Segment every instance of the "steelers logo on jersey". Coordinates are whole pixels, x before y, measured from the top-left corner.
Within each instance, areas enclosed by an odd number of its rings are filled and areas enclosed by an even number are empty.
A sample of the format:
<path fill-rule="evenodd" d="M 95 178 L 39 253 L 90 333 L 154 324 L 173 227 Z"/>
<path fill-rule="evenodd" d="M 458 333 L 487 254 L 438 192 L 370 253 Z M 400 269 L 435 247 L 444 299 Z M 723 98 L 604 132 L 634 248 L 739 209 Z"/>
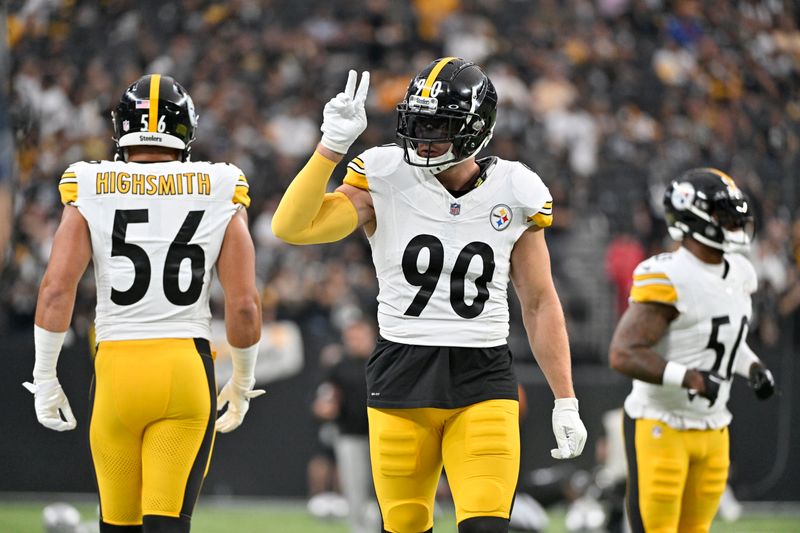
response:
<path fill-rule="evenodd" d="M 501 231 L 505 229 L 510 225 L 512 218 L 512 212 L 509 206 L 504 204 L 499 204 L 494 206 L 490 215 L 490 220 L 493 228 L 498 231 Z"/>

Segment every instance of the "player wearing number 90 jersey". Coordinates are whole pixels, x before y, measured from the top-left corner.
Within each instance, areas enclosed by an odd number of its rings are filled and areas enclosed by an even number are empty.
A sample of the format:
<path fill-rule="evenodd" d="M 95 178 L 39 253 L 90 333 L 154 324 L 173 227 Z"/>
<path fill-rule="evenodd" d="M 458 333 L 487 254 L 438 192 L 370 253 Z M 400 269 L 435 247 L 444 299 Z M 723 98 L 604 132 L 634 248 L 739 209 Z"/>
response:
<path fill-rule="evenodd" d="M 759 399 L 773 394 L 772 375 L 745 342 L 751 312 L 751 294 L 758 288 L 754 268 L 744 256 L 731 252 L 745 250 L 749 244 L 753 221 L 748 201 L 728 175 L 716 169 L 702 168 L 687 171 L 668 186 L 664 202 L 670 234 L 683 244 L 676 252 L 655 256 L 641 263 L 634 272 L 629 307 L 619 322 L 610 347 L 610 366 L 635 380 L 625 403 L 625 436 L 628 459 L 628 513 L 632 532 L 708 532 L 726 484 L 729 464 L 728 426 L 732 418 L 727 406 L 734 374 L 748 378 Z"/>
<path fill-rule="evenodd" d="M 509 332 L 509 311 L 507 297 L 511 253 L 519 237 L 527 230 L 548 227 L 552 220 L 552 199 L 548 190 L 537 174 L 520 163 L 489 157 L 478 160 L 480 185 L 463 196 L 456 197 L 424 169 L 405 164 L 402 149 L 395 144 L 371 149 L 350 161 L 344 183 L 369 191 L 375 210 L 376 230 L 369 238 L 380 289 L 378 315 L 381 337 L 394 342 L 429 346 L 490 347 L 504 345 Z M 480 328 L 464 328 L 465 321 L 479 317 Z"/>
<path fill-rule="evenodd" d="M 495 124 L 497 96 L 490 80 L 476 64 L 450 56 L 432 62 L 411 81 L 404 100 L 398 106 L 397 144 L 373 148 L 350 160 L 344 182 L 334 193 L 325 193 L 326 184 L 336 164 L 366 126 L 365 104 L 369 77 L 365 72 L 356 91 L 356 73 L 351 70 L 345 90 L 325 105 L 321 141 L 305 168 L 297 175 L 283 197 L 273 219 L 273 232 L 288 243 L 307 244 L 336 241 L 363 226 L 369 240 L 379 285 L 378 314 L 380 337 L 367 366 L 368 410 L 372 472 L 385 532 L 418 533 L 432 530 L 435 490 L 444 465 L 453 494 L 459 533 L 508 531 L 508 520 L 519 468 L 520 452 L 517 387 L 506 339 L 509 331 L 507 284 L 512 279 L 522 304 L 524 320 L 533 351 L 556 397 L 552 421 L 558 445 L 552 456 L 563 459 L 580 455 L 586 436 L 572 388 L 570 357 L 562 311 L 553 284 L 543 231 L 552 221 L 552 200 L 545 185 L 534 172 L 519 163 L 492 157 L 476 160 L 475 155 L 489 142 Z"/>
<path fill-rule="evenodd" d="M 80 162 L 68 167 L 58 184 L 64 211 L 39 294 L 36 316 L 34 382 L 24 384 L 34 393 L 37 416 L 42 425 L 55 430 L 74 429 L 76 422 L 56 375 L 56 362 L 70 320 L 78 281 L 92 259 L 97 293 L 95 374 L 89 436 L 100 499 L 100 531 L 188 532 L 192 512 L 210 461 L 215 431 L 227 432 L 240 425 L 252 398 L 264 391 L 252 391 L 261 325 L 259 298 L 255 283 L 254 250 L 247 226 L 248 184 L 241 171 L 233 165 L 188 161 L 197 119 L 190 96 L 173 78 L 153 74 L 137 80 L 126 91 L 113 113 L 117 157 L 116 161 Z M 210 345 L 209 285 L 214 267 L 225 292 L 225 316 L 234 369 L 233 376 L 217 397 Z M 229 409 L 216 420 L 217 406 Z"/>

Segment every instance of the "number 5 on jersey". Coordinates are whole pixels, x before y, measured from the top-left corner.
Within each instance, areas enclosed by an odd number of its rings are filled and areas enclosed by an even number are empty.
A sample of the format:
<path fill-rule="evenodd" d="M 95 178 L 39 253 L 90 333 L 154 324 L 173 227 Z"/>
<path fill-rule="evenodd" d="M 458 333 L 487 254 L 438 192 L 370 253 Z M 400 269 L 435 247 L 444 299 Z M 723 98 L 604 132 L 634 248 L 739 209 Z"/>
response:
<path fill-rule="evenodd" d="M 162 276 L 164 294 L 172 304 L 180 306 L 191 305 L 199 299 L 202 290 L 205 267 L 205 252 L 199 244 L 189 244 L 197 229 L 204 215 L 204 210 L 196 210 L 188 213 L 175 238 L 170 245 L 167 253 Z M 134 265 L 134 281 L 128 289 L 121 291 L 112 287 L 111 300 L 116 304 L 122 306 L 132 305 L 141 300 L 146 294 L 150 284 L 152 270 L 150 260 L 145 250 L 137 245 L 125 241 L 128 224 L 148 223 L 150 214 L 146 208 L 132 210 L 116 210 L 113 224 L 111 257 L 126 256 Z M 192 273 L 189 287 L 184 291 L 180 290 L 179 279 L 180 265 L 184 259 L 189 259 Z"/>

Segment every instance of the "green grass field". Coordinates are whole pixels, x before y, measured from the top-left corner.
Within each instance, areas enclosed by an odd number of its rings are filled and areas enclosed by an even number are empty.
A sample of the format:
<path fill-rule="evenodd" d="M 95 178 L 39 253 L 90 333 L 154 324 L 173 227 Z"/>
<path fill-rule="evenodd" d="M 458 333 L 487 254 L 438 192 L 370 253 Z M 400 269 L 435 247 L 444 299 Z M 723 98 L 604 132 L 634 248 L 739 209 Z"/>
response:
<path fill-rule="evenodd" d="M 302 502 L 280 502 L 256 503 L 253 499 L 242 503 L 211 501 L 201 501 L 193 520 L 193 533 L 349 533 L 344 521 L 321 521 L 308 514 Z M 800 533 L 800 509 L 787 510 L 783 505 L 775 510 L 763 505 L 747 506 L 745 514 L 740 520 L 732 524 L 719 522 L 712 527 L 713 533 Z M 0 500 L 0 533 L 39 533 L 43 531 L 41 513 L 45 504 L 41 502 Z M 450 513 L 443 513 L 436 521 L 435 531 L 441 533 L 456 533 L 454 516 Z M 96 506 L 67 499 L 79 510 L 84 521 L 95 522 Z M 566 533 L 563 523 L 563 513 L 553 512 L 551 516 L 551 525 L 547 533 Z"/>

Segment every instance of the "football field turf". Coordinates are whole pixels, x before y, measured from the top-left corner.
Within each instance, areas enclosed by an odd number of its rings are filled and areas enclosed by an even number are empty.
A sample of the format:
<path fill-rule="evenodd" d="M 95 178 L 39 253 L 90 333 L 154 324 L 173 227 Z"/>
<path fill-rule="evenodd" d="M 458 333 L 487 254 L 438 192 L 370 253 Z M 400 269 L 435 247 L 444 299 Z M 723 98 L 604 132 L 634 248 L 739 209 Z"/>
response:
<path fill-rule="evenodd" d="M 347 524 L 342 520 L 321 520 L 309 515 L 302 501 L 286 501 L 243 499 L 215 500 L 201 500 L 193 519 L 192 533 L 348 533 Z M 96 520 L 96 507 L 84 498 L 77 500 L 68 496 L 42 501 L 25 500 L 18 497 L 3 500 L 0 494 L 0 533 L 39 533 L 43 532 L 42 519 L 42 508 L 51 501 L 69 501 L 81 512 L 82 521 L 94 527 Z M 768 504 L 746 505 L 743 517 L 735 523 L 716 521 L 712 529 L 712 533 L 800 533 L 800 507 L 782 504 L 773 507 Z M 435 531 L 441 533 L 456 532 L 453 511 L 446 511 L 436 518 Z M 565 532 L 563 511 L 555 510 L 550 513 L 550 526 L 545 533 L 560 533 Z"/>

